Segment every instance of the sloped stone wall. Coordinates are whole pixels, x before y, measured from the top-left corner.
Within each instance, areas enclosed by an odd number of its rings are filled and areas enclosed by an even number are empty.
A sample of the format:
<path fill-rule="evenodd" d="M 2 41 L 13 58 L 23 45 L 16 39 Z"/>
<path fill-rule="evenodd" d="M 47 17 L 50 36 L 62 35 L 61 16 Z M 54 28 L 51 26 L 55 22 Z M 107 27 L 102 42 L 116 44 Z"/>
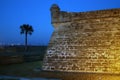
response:
<path fill-rule="evenodd" d="M 53 5 L 51 8 L 52 18 L 52 23 L 55 29 L 51 38 L 46 55 L 44 59 L 43 70 L 58 71 L 80 72 L 87 72 L 106 73 L 120 73 L 120 9 L 113 9 L 96 11 L 86 12 L 74 13 L 76 12 L 68 12 L 60 11 L 60 9 L 57 5 Z"/>

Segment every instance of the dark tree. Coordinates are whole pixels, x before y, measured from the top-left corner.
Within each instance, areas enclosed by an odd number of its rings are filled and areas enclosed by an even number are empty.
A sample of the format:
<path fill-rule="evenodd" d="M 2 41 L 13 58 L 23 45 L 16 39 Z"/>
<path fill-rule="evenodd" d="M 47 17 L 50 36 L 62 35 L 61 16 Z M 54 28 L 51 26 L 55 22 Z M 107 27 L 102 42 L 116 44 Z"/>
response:
<path fill-rule="evenodd" d="M 21 32 L 19 33 L 24 34 L 25 34 L 25 51 L 27 51 L 28 50 L 27 41 L 28 34 L 32 35 L 33 29 L 31 25 L 27 24 L 24 24 L 20 26 Z"/>

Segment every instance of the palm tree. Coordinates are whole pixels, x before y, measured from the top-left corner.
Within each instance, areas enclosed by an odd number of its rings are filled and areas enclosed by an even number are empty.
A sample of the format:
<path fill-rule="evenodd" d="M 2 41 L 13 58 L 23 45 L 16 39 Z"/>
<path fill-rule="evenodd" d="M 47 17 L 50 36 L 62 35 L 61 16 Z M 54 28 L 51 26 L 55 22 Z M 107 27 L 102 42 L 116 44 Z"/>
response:
<path fill-rule="evenodd" d="M 19 33 L 24 34 L 25 34 L 25 50 L 26 52 L 28 48 L 27 45 L 27 36 L 28 34 L 32 35 L 33 29 L 31 25 L 27 24 L 24 24 L 20 26 L 21 32 Z"/>

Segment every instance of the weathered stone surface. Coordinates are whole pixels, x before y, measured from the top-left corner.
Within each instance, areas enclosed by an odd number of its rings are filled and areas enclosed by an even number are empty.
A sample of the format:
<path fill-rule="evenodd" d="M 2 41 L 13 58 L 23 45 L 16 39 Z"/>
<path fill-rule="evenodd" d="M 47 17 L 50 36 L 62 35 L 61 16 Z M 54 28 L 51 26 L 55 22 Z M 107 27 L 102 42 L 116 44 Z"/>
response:
<path fill-rule="evenodd" d="M 95 11 L 85 12 L 79 12 L 81 13 L 74 12 L 70 12 L 60 11 L 60 8 L 56 5 L 54 4 L 51 8 L 52 19 L 52 23 L 55 29 L 51 38 L 48 48 L 47 53 L 44 59 L 43 70 L 58 71 L 63 71 L 82 72 L 89 72 L 108 73 L 120 73 L 120 9 L 112 9 Z"/>

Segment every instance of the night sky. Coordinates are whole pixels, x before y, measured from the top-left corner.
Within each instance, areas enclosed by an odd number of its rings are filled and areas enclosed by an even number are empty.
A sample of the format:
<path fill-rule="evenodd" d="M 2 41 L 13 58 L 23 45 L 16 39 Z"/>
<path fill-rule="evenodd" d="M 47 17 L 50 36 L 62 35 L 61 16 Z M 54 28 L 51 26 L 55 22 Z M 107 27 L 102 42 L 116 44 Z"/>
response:
<path fill-rule="evenodd" d="M 29 24 L 33 26 L 34 31 L 32 35 L 30 36 L 28 36 L 28 44 L 33 45 L 47 45 L 49 42 L 51 35 L 54 30 L 53 26 L 51 25 L 51 21 L 50 8 L 52 4 L 58 4 L 62 11 L 75 12 L 89 11 L 96 10 L 107 9 L 116 8 L 120 8 L 120 0 L 0 0 L 0 45 L 3 44 L 24 44 L 24 35 L 20 35 L 20 25 L 25 24 Z"/>

